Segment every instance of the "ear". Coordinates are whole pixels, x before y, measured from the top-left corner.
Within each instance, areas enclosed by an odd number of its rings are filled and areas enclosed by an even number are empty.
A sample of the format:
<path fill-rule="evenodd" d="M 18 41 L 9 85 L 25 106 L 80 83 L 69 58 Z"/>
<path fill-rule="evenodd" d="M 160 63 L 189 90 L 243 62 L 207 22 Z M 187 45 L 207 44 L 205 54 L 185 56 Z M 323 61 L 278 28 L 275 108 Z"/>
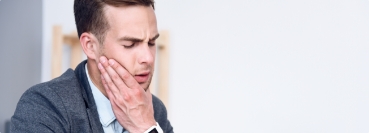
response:
<path fill-rule="evenodd" d="M 91 59 L 96 60 L 97 57 L 98 59 L 99 50 L 100 46 L 99 48 L 99 43 L 96 37 L 91 33 L 89 33 L 85 32 L 81 34 L 80 39 L 80 43 L 83 50 L 87 57 Z"/>

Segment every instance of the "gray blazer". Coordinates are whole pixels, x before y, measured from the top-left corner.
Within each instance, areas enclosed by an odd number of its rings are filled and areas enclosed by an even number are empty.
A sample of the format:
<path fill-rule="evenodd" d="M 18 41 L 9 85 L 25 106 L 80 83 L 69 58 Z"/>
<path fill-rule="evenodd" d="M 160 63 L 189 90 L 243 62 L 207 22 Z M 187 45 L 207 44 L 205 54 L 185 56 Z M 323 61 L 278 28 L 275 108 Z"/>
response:
<path fill-rule="evenodd" d="M 75 71 L 69 69 L 62 75 L 50 81 L 33 86 L 23 94 L 18 103 L 14 114 L 11 119 L 11 132 L 31 133 L 35 132 L 40 133 L 46 132 L 69 133 L 103 133 L 103 129 L 101 123 L 100 123 L 96 105 L 85 72 L 85 65 L 88 61 L 82 61 L 77 67 Z M 162 101 L 153 95 L 154 116 L 156 120 L 162 128 L 165 133 L 172 133 L 173 129 L 167 117 L 167 111 Z"/>

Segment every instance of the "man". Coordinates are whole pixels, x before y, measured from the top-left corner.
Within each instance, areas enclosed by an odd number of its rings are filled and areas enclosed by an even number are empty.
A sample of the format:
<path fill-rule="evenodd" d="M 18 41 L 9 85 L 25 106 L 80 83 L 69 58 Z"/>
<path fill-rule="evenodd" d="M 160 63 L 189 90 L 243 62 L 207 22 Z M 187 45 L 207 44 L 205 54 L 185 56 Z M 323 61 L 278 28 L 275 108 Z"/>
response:
<path fill-rule="evenodd" d="M 47 82 L 36 85 L 25 92 L 18 103 L 17 108 L 11 120 L 11 132 L 101 132 L 117 133 L 128 132 L 132 133 L 161 132 L 165 132 L 172 133 L 173 129 L 167 117 L 167 113 L 164 104 L 156 97 L 151 94 L 148 88 L 153 75 L 156 49 L 155 44 L 155 40 L 159 37 L 156 18 L 154 11 L 154 2 L 151 0 L 75 0 L 74 6 L 75 18 L 81 45 L 88 59 L 80 63 L 74 71 L 70 69 L 59 77 Z"/>

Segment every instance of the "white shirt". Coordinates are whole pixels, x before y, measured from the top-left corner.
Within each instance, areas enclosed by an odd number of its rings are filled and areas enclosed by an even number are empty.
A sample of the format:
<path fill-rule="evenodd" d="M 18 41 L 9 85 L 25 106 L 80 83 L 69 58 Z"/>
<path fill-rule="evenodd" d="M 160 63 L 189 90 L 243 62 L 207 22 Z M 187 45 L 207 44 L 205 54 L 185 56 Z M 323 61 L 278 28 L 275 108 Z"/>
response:
<path fill-rule="evenodd" d="M 103 128 L 104 132 L 107 133 L 128 133 L 127 129 L 123 132 L 123 128 L 116 119 L 116 118 L 113 112 L 110 101 L 105 97 L 102 93 L 93 83 L 90 78 L 88 71 L 87 64 L 85 66 L 86 73 L 93 95 L 97 107 L 98 115 L 99 113 L 99 118 Z"/>

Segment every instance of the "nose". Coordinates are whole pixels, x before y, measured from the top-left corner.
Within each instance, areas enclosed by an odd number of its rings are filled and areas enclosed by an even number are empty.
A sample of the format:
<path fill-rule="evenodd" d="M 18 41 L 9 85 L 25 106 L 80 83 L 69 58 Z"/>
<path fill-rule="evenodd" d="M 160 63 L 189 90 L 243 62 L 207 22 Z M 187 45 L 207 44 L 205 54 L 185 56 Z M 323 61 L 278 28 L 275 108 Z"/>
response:
<path fill-rule="evenodd" d="M 150 46 L 146 43 L 142 45 L 141 44 L 141 48 L 138 53 L 139 53 L 138 62 L 140 64 L 150 64 L 150 65 L 154 63 L 155 60 L 156 48 L 155 46 Z"/>

